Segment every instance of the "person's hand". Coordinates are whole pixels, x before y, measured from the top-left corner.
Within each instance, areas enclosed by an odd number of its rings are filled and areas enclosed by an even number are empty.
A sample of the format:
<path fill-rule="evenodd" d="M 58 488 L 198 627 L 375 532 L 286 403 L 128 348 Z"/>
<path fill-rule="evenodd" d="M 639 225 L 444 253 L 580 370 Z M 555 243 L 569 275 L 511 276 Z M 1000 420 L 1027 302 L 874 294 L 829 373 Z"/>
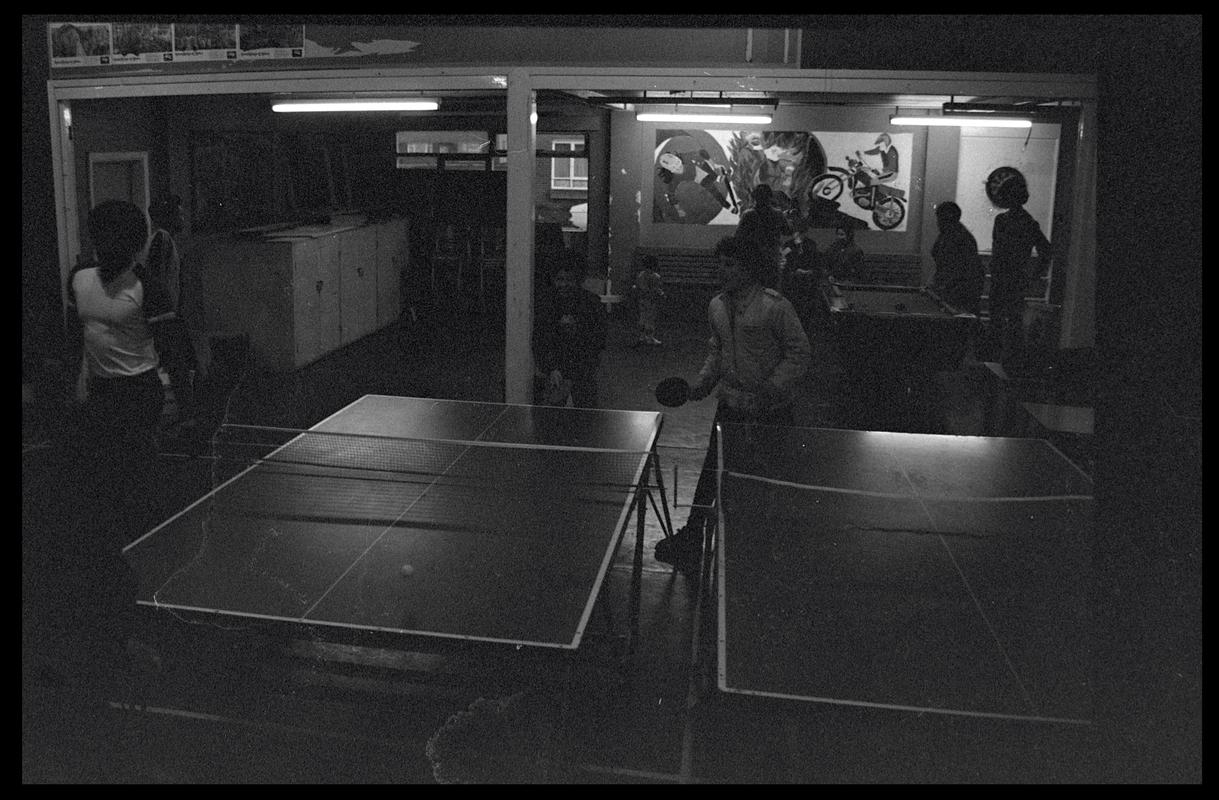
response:
<path fill-rule="evenodd" d="M 73 387 L 73 399 L 77 405 L 82 405 L 88 401 L 88 374 L 83 362 L 81 368 L 78 372 Z"/>
<path fill-rule="evenodd" d="M 764 380 L 755 389 L 755 393 L 765 405 L 774 405 L 784 398 L 783 391 L 775 384 L 768 380 Z"/>
<path fill-rule="evenodd" d="M 699 401 L 704 399 L 710 394 L 711 386 L 708 382 L 696 381 L 691 386 L 688 399 L 691 401 Z"/>
<path fill-rule="evenodd" d="M 748 404 L 754 407 L 768 407 L 776 404 L 783 399 L 783 392 L 778 386 L 767 379 L 756 383 L 751 382 L 743 388 L 743 394 L 750 396 Z"/>
<path fill-rule="evenodd" d="M 731 408 L 739 411 L 755 413 L 761 409 L 761 398 L 757 393 L 741 388 L 729 387 L 725 389 L 723 400 Z"/>

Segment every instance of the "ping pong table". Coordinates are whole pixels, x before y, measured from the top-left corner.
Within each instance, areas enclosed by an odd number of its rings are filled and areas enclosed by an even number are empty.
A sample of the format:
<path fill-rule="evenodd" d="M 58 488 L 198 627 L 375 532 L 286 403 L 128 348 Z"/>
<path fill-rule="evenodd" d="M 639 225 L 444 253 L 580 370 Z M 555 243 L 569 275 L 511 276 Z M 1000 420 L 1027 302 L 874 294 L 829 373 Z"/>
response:
<path fill-rule="evenodd" d="M 193 621 L 267 623 L 312 636 L 349 633 L 382 635 L 405 649 L 444 651 L 446 645 L 486 645 L 505 651 L 574 651 L 579 648 L 634 509 L 637 519 L 629 640 L 633 650 L 638 616 L 645 508 L 650 498 L 649 474 L 661 485 L 654 450 L 663 418 L 656 412 L 545 407 L 375 395 L 365 395 L 307 430 L 284 434 L 287 441 L 247 459 L 249 465 L 123 550 L 141 583 L 138 604 Z"/>
<path fill-rule="evenodd" d="M 1089 610 L 1091 480 L 1044 440 L 724 424 L 720 427 L 718 516 L 708 600 L 716 603 L 715 673 L 721 697 L 859 706 L 961 716 L 1083 724 L 1091 718 L 1090 672 L 1093 635 Z"/>

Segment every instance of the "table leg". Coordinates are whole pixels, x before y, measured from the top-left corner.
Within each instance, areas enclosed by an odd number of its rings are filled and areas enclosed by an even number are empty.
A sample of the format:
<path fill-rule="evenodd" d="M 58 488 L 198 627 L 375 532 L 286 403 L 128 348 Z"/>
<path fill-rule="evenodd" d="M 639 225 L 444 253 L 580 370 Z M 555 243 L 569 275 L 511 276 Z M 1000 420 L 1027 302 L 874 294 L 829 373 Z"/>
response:
<path fill-rule="evenodd" d="M 666 536 L 673 536 L 673 528 L 672 521 L 670 516 L 666 490 L 663 479 L 663 473 L 660 467 L 657 453 L 653 450 L 650 457 L 652 464 L 652 469 L 655 473 L 657 485 L 661 500 L 660 506 L 663 513 L 663 528 Z"/>
<path fill-rule="evenodd" d="M 638 638 L 642 577 L 646 512 L 646 505 L 641 492 L 646 494 L 652 460 L 648 459 L 643 470 L 640 484 L 637 488 L 635 501 L 637 521 L 635 549 L 632 573 L 630 609 L 630 628 L 628 632 L 628 656 L 633 656 Z"/>

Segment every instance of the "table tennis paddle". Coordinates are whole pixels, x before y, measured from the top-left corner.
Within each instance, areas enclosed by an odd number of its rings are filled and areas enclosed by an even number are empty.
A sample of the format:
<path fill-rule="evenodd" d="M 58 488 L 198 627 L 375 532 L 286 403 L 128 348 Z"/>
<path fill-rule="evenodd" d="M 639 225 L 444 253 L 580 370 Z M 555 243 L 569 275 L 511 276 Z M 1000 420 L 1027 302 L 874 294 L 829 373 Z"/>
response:
<path fill-rule="evenodd" d="M 668 407 L 679 407 L 686 403 L 689 398 L 691 387 L 685 379 L 679 376 L 673 376 L 662 380 L 656 385 L 654 393 L 657 401 L 662 405 Z"/>

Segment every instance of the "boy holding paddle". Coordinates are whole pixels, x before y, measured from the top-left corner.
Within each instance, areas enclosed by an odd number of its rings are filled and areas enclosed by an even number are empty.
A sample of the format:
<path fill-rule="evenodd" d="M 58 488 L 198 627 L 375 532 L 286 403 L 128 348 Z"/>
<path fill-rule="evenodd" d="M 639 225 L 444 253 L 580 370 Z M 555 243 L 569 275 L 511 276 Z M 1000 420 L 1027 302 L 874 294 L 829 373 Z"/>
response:
<path fill-rule="evenodd" d="M 702 533 L 714 496 L 717 441 L 716 423 L 792 424 L 793 389 L 808 369 L 811 357 L 810 344 L 794 306 L 778 292 L 761 285 L 768 263 L 756 243 L 737 237 L 724 237 L 716 246 L 722 292 L 711 299 L 707 310 L 711 329 L 708 354 L 696 380 L 692 381 L 688 399 L 698 401 L 716 392 L 718 403 L 708 449 L 686 525 L 672 537 L 657 544 L 657 560 L 695 568 L 702 548 Z"/>

